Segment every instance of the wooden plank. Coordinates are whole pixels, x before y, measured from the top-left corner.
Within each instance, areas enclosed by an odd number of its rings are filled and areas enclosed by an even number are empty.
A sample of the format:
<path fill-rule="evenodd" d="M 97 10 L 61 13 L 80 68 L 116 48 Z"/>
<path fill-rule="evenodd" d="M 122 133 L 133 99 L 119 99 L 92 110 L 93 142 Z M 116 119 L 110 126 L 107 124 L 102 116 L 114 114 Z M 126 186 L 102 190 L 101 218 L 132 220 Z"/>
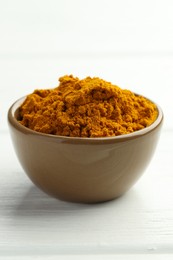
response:
<path fill-rule="evenodd" d="M 37 256 L 33 256 L 32 255 L 32 260 L 59 260 L 57 259 L 66 260 L 118 260 L 161 260 L 172 260 L 173 256 L 172 254 L 157 255 L 149 254 L 141 255 L 137 254 L 129 255 L 118 255 L 120 254 L 112 255 L 104 255 L 98 254 L 100 255 L 69 255 L 65 255 L 43 256 L 45 255 Z M 19 256 L 5 257 L 5 258 L 0 256 L 0 260 L 30 260 L 31 258 L 30 256 Z"/>

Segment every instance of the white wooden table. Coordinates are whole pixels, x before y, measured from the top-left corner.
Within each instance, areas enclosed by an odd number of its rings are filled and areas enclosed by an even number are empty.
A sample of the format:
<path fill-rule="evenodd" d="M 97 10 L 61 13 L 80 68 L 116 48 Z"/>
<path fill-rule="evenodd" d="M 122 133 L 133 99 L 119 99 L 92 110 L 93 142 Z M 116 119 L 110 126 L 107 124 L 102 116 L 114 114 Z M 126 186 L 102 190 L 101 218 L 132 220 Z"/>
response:
<path fill-rule="evenodd" d="M 94 205 L 83 205 L 64 202 L 49 197 L 34 186 L 26 176 L 18 162 L 12 146 L 6 122 L 6 116 L 7 108 L 12 101 L 23 95 L 17 92 L 25 92 L 26 88 L 22 90 L 27 75 L 23 75 L 21 86 L 17 90 L 17 79 L 14 84 L 11 78 L 6 81 L 3 79 L 5 89 L 3 88 L 1 94 L 1 101 L 3 112 L 0 134 L 0 249 L 0 259 L 57 259 L 57 255 L 62 259 L 84 259 L 88 258 L 99 259 L 114 259 L 115 255 L 120 257 L 117 259 L 146 259 L 150 257 L 153 259 L 163 259 L 160 257 L 167 255 L 167 259 L 172 259 L 173 255 L 173 179 L 172 171 L 173 139 L 173 128 L 171 128 L 172 121 L 165 117 L 165 123 L 155 155 L 144 175 L 129 192 L 119 199 L 106 203 Z M 7 61 L 13 77 L 13 70 L 15 66 L 21 66 L 19 61 Z M 33 68 L 29 81 L 37 76 Z M 163 97 L 163 107 L 168 108 L 163 96 L 159 96 L 161 101 Z M 116 68 L 116 62 L 110 58 L 109 63 Z M 167 95 L 168 106 L 172 106 L 170 102 L 171 96 Z M 36 61 L 32 59 L 27 62 L 28 66 L 32 61 L 35 65 Z M 69 64 L 76 64 L 75 60 L 69 60 Z M 127 77 L 130 77 L 127 68 L 125 68 Z M 135 64 L 137 60 L 131 59 L 131 63 Z M 127 59 L 125 63 L 128 68 L 129 59 Z M 167 113 L 168 116 L 172 114 L 173 109 Z M 53 64 L 55 60 L 47 60 Z M 148 87 L 147 92 L 153 94 Z M 50 80 L 45 76 L 45 82 Z M 8 89 L 11 85 L 10 92 L 10 96 Z M 97 63 L 97 59 L 91 63 Z M 46 76 L 46 70 L 42 74 Z M 173 59 L 168 59 L 171 63 Z M 142 66 L 145 67 L 145 61 Z M 24 69 L 22 74 L 26 73 Z M 28 80 L 26 85 L 29 85 Z M 31 87 L 28 87 L 30 92 Z"/>
<path fill-rule="evenodd" d="M 172 98 L 173 76 L 173 37 L 172 33 L 173 21 L 171 0 L 162 1 L 139 1 L 135 0 L 127 1 L 110 1 L 111 6 L 107 6 L 103 21 L 101 13 L 104 12 L 105 1 L 83 1 L 84 7 L 79 0 L 59 2 L 52 0 L 50 5 L 43 1 L 17 1 L 0 1 L 0 27 L 2 38 L 0 42 L 0 184 L 0 260 L 57 259 L 102 259 L 143 259 L 173 259 L 173 172 L 172 168 L 173 152 L 173 105 Z M 9 106 L 17 99 L 31 92 L 36 88 L 50 88 L 57 85 L 57 78 L 65 74 L 72 74 L 79 77 L 92 76 L 99 76 L 120 86 L 144 95 L 156 101 L 163 109 L 165 116 L 165 120 L 159 144 L 153 159 L 144 174 L 131 190 L 119 199 L 110 202 L 93 205 L 73 204 L 51 198 L 35 187 L 27 177 L 18 162 L 9 135 L 6 117 Z M 60 13 L 61 6 L 66 18 Z"/>

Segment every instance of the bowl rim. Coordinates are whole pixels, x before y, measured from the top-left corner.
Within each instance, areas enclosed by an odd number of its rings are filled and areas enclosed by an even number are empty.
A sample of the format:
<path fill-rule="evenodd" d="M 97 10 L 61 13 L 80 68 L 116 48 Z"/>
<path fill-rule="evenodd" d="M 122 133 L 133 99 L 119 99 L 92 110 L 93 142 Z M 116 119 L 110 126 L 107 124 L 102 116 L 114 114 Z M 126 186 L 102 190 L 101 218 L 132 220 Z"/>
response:
<path fill-rule="evenodd" d="M 156 105 L 158 111 L 158 115 L 155 121 L 149 126 L 140 130 L 135 131 L 131 133 L 117 136 L 105 137 L 74 137 L 55 135 L 38 132 L 28 128 L 20 124 L 18 120 L 17 120 L 15 116 L 16 112 L 21 104 L 23 103 L 27 96 L 23 96 L 15 101 L 10 107 L 8 111 L 7 118 L 9 125 L 11 125 L 16 129 L 24 134 L 31 135 L 44 138 L 48 138 L 50 140 L 57 140 L 66 142 L 70 142 L 74 143 L 78 142 L 87 143 L 95 143 L 110 142 L 108 143 L 122 142 L 133 139 L 138 138 L 147 134 L 151 132 L 160 126 L 163 122 L 164 117 L 163 112 L 160 106 L 156 103 L 149 99 L 144 96 L 142 96 L 149 100 Z M 133 93 L 137 96 L 139 94 Z"/>

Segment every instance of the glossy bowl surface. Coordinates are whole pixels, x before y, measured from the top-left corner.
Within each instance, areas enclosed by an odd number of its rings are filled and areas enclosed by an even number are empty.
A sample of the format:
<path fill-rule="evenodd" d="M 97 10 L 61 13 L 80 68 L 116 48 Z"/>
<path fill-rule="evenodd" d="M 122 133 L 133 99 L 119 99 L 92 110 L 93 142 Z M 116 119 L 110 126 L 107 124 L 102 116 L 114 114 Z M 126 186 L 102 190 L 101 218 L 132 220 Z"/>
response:
<path fill-rule="evenodd" d="M 18 109 L 25 98 L 21 98 L 12 105 L 8 112 L 8 118 L 10 133 L 17 156 L 24 170 L 34 184 L 47 193 L 62 200 L 77 202 L 92 203 L 111 200 L 123 194 L 132 187 L 142 174 L 148 165 L 154 153 L 158 141 L 163 120 L 163 113 L 158 105 L 158 117 L 154 123 L 147 128 L 128 134 L 115 137 L 95 138 L 90 138 L 66 137 L 43 134 L 29 129 L 23 126 L 17 121 L 18 115 Z"/>

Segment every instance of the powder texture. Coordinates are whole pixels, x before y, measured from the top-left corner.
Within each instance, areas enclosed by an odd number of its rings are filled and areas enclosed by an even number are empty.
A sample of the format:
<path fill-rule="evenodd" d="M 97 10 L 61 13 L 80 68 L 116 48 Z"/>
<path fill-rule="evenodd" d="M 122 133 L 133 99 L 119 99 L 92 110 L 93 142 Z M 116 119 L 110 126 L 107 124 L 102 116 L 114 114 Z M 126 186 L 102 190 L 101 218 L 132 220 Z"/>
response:
<path fill-rule="evenodd" d="M 144 128 L 152 124 L 156 120 L 158 112 L 156 106 L 149 100 L 141 96 L 136 95 L 132 92 L 128 90 L 124 90 L 115 85 L 96 77 L 93 78 L 87 77 L 81 80 L 78 78 L 71 75 L 67 75 L 59 78 L 59 86 L 53 89 L 40 90 L 36 90 L 31 94 L 27 96 L 19 111 L 20 115 L 19 120 L 21 124 L 35 131 L 55 135 L 75 137 L 101 137 L 116 136 L 133 132 Z"/>

